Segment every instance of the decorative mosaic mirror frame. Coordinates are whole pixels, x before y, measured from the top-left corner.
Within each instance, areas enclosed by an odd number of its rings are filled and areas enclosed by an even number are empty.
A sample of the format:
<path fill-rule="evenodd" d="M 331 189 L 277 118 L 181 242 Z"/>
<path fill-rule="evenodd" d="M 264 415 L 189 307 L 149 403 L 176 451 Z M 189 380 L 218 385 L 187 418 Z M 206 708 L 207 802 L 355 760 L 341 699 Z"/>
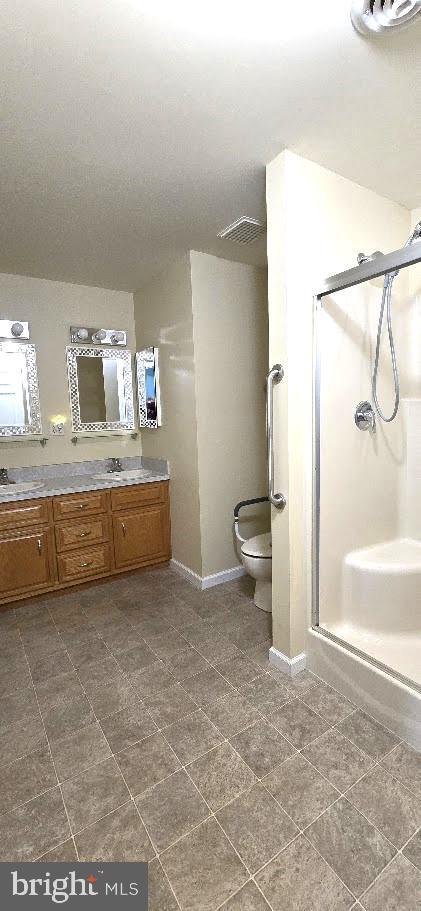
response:
<path fill-rule="evenodd" d="M 36 356 L 36 350 L 34 345 L 29 343 L 7 342 L 0 342 L 0 352 L 13 353 L 20 352 L 24 354 L 26 365 L 27 398 L 29 413 L 29 422 L 24 425 L 6 425 L 0 426 L 0 438 L 11 437 L 28 437 L 42 434 L 42 425 L 39 392 Z"/>
<path fill-rule="evenodd" d="M 136 353 L 136 371 L 140 427 L 155 429 L 161 426 L 162 422 L 161 413 L 158 349 L 157 347 L 148 347 Z M 153 417 L 148 413 L 147 396 L 147 380 L 146 376 L 147 370 L 154 370 L 154 404 L 155 416 Z"/>
<path fill-rule="evenodd" d="M 131 363 L 131 354 L 129 350 L 125 350 L 113 348 L 103 349 L 84 346 L 68 346 L 66 350 L 70 405 L 73 431 L 82 433 L 131 431 L 135 430 L 132 368 Z M 123 381 L 126 412 L 126 421 L 95 422 L 85 422 L 81 421 L 77 368 L 77 357 L 84 357 L 119 360 L 123 361 Z"/>

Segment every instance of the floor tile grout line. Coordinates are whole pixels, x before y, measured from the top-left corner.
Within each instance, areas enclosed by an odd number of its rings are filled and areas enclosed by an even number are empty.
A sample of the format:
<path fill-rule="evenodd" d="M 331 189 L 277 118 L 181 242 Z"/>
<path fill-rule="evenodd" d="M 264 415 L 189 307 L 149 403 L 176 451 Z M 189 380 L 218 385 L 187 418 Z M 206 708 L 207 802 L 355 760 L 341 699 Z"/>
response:
<path fill-rule="evenodd" d="M 418 874 L 421 874 L 420 868 L 415 865 L 403 853 L 405 849 L 410 842 L 414 836 L 412 834 L 409 839 L 402 845 L 401 849 L 398 849 L 394 855 L 390 860 L 383 868 L 375 878 L 371 884 L 363 891 L 359 897 L 358 901 L 360 901 L 363 897 L 372 887 L 376 882 L 382 875 L 396 860 L 399 855 L 403 856 L 408 863 L 416 870 Z"/>
<path fill-rule="evenodd" d="M 364 708 L 355 704 L 354 705 L 354 711 L 348 714 L 353 714 L 354 712 L 359 711 L 367 716 L 379 726 L 398 739 L 398 743 L 396 743 L 390 752 L 402 743 L 406 743 L 396 732 L 389 728 L 384 723 L 380 722 Z M 344 699 L 348 699 L 349 703 L 351 700 L 346 697 L 330 684 L 329 684 L 321 678 L 318 679 L 331 689 L 338 695 Z M 333 724 L 334 727 L 342 723 L 345 718 Z M 349 715 L 345 716 L 349 718 Z"/>
<path fill-rule="evenodd" d="M 54 790 L 56 790 L 58 785 L 56 783 L 47 788 L 46 788 L 41 791 L 36 793 L 32 797 L 17 804 L 14 804 L 6 810 L 0 813 L 0 820 L 12 813 L 16 810 L 21 810 L 25 807 L 29 805 L 32 801 L 49 793 Z"/>
<path fill-rule="evenodd" d="M 68 842 L 66 841 L 72 841 L 73 843 L 74 844 L 74 839 L 72 835 L 70 835 L 70 837 L 61 842 L 60 843 L 55 845 L 47 851 L 35 858 L 33 862 L 37 862 L 41 861 L 45 854 L 53 852 L 62 847 Z M 76 850 L 76 846 L 74 845 L 74 846 L 76 854 L 77 854 Z M 79 859 L 78 856 L 77 859 Z"/>
<path fill-rule="evenodd" d="M 133 801 L 133 799 L 129 793 L 126 799 L 111 810 L 110 810 L 105 813 L 100 817 L 95 819 L 84 826 L 73 831 L 72 828 L 72 834 L 74 839 L 75 839 L 88 829 L 102 821 L 127 805 Z"/>
<path fill-rule="evenodd" d="M 161 863 L 159 856 L 157 854 L 156 860 L 159 865 L 161 871 L 170 889 L 176 903 L 178 910 L 182 911 L 181 905 L 180 905 L 170 880 L 166 872 Z"/>
<path fill-rule="evenodd" d="M 41 719 L 53 767 L 61 797 L 63 806 L 66 816 L 70 834 L 72 838 L 73 838 L 72 832 L 72 828 L 70 824 L 70 820 L 65 802 L 54 759 L 49 738 L 40 707 L 38 697 L 33 679 L 32 672 L 26 650 L 19 629 L 19 634 L 21 638 L 21 641 L 28 667 L 34 693 Z M 77 858 L 79 861 L 79 857 L 76 845 L 74 839 L 73 842 Z"/>

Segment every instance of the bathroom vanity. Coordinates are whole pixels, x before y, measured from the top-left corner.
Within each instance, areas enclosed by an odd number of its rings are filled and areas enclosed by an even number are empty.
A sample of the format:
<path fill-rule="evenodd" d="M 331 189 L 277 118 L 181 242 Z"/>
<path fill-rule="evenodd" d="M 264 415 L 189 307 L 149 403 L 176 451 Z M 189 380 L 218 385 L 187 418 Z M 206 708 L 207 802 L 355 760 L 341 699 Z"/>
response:
<path fill-rule="evenodd" d="M 0 468 L 0 605 L 30 596 L 170 560 L 169 481 L 167 462 L 163 460 L 129 457 L 124 459 L 116 458 L 24 468 Z M 50 433 L 60 435 L 66 445 L 66 420 L 71 417 L 72 444 L 76 446 L 80 440 L 119 438 L 119 444 L 129 437 L 137 440 L 132 360 L 125 330 L 82 326 L 69 326 L 71 344 L 63 352 L 63 370 L 67 369 L 69 399 L 68 406 L 63 402 L 63 414 L 50 416 Z M 31 342 L 31 327 L 27 320 L 0 320 L 0 445 L 5 443 L 8 463 L 13 462 L 8 447 L 49 443 L 43 433 L 36 347 Z M 140 426 L 155 430 L 160 424 L 158 357 L 157 348 L 140 351 L 136 360 Z"/>
<path fill-rule="evenodd" d="M 50 479 L 31 492 L 13 494 L 13 484 L 10 488 L 9 501 L 0 498 L 0 604 L 145 566 L 169 561 L 170 555 L 169 476 L 149 473 L 149 477 L 134 483 L 121 483 L 110 475 L 108 480 L 89 479 L 86 475 L 64 479 Z M 68 489 L 70 479 L 73 492 L 60 493 L 60 486 Z"/>

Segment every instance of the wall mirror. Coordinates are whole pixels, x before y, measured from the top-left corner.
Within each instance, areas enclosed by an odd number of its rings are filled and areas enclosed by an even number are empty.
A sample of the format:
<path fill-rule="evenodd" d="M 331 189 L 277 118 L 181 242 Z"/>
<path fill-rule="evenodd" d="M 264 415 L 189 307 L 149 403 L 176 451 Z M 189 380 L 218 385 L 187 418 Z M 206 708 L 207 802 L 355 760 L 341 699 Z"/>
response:
<path fill-rule="evenodd" d="M 158 355 L 158 348 L 154 347 L 149 347 L 139 351 L 136 355 L 136 369 L 138 396 L 139 414 L 139 422 L 141 427 L 154 428 L 161 426 L 161 412 Z"/>
<path fill-rule="evenodd" d="M 93 432 L 134 430 L 134 413 L 131 356 L 129 350 L 115 349 L 101 349 L 77 346 L 69 346 L 66 351 L 72 423 L 73 432 Z"/>
<path fill-rule="evenodd" d="M 17 436 L 21 437 L 42 434 L 42 429 L 38 383 L 35 346 L 29 343 L 5 342 L 0 342 L 0 437 Z"/>

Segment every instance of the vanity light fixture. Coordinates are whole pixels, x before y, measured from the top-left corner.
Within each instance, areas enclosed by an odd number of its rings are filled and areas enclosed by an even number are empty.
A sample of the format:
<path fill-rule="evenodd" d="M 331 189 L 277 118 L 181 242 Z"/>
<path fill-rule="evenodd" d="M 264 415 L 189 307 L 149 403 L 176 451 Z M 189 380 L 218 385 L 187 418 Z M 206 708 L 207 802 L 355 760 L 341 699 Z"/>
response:
<path fill-rule="evenodd" d="M 127 344 L 127 335 L 126 331 L 118 329 L 108 329 L 89 327 L 70 327 L 70 337 L 72 344 L 81 344 L 125 347 Z"/>
<path fill-rule="evenodd" d="M 29 340 L 30 336 L 29 329 L 29 323 L 26 321 L 22 321 L 2 319 L 0 322 L 0 338 L 7 339 Z"/>

